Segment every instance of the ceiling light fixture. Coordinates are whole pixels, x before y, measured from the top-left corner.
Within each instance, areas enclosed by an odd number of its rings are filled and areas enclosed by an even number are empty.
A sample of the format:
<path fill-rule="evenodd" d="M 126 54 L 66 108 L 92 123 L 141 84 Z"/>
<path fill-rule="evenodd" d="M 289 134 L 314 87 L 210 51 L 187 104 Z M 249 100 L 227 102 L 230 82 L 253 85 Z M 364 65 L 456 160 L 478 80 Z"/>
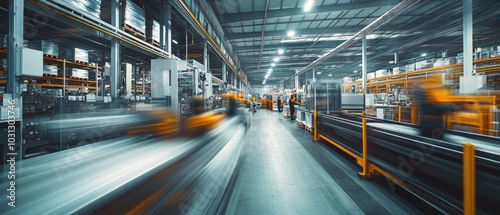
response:
<path fill-rule="evenodd" d="M 289 32 L 288 30 L 287 36 L 291 37 L 295 35 L 295 31 L 290 30 Z"/>
<path fill-rule="evenodd" d="M 308 0 L 304 5 L 304 11 L 306 12 L 310 11 L 313 5 L 314 1 L 312 0 Z"/>
<path fill-rule="evenodd" d="M 422 56 L 423 57 L 424 57 L 428 54 L 424 53 L 420 55 Z"/>
<path fill-rule="evenodd" d="M 277 57 L 276 56 L 273 60 L 274 62 L 278 62 L 280 59 Z"/>
<path fill-rule="evenodd" d="M 284 54 L 284 50 L 282 49 L 278 49 L 278 54 L 280 55 Z"/>
<path fill-rule="evenodd" d="M 316 74 L 321 74 L 321 72 L 317 72 Z"/>
<path fill-rule="evenodd" d="M 274 63 L 272 63 L 271 66 L 272 67 L 276 66 L 276 64 Z"/>
<path fill-rule="evenodd" d="M 333 75 L 331 74 L 327 75 L 330 77 Z"/>
<path fill-rule="evenodd" d="M 358 73 L 357 69 L 355 72 L 354 70 L 354 73 Z"/>

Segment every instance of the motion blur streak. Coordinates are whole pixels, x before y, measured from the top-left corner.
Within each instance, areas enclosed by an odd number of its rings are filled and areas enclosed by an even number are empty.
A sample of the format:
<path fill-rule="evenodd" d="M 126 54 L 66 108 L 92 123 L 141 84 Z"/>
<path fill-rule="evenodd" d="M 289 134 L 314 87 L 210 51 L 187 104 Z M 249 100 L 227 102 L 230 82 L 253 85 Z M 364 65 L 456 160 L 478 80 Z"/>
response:
<path fill-rule="evenodd" d="M 210 125 L 211 129 L 201 134 L 197 133 L 197 138 L 187 137 L 168 139 L 141 135 L 127 136 L 129 129 L 152 121 L 139 114 L 119 115 L 110 116 L 110 114 L 92 119 L 75 119 L 79 125 L 70 120 L 68 121 L 48 122 L 49 128 L 56 130 L 62 124 L 68 124 L 65 131 L 83 133 L 81 128 L 96 128 L 96 124 L 108 123 L 116 128 L 112 132 L 119 133 L 121 137 L 111 139 L 97 135 L 95 143 L 28 159 L 17 162 L 16 189 L 16 208 L 4 207 L 7 203 L 7 198 L 0 199 L 0 214 L 121 214 L 125 213 L 136 214 L 165 213 L 171 214 L 188 213 L 213 213 L 220 209 L 224 193 L 232 176 L 239 158 L 246 129 L 245 117 L 241 114 L 229 118 L 217 117 L 216 126 Z M 4 180 L 0 187 L 8 187 L 8 181 Z M 8 170 L 8 166 L 4 165 L 3 174 Z"/>

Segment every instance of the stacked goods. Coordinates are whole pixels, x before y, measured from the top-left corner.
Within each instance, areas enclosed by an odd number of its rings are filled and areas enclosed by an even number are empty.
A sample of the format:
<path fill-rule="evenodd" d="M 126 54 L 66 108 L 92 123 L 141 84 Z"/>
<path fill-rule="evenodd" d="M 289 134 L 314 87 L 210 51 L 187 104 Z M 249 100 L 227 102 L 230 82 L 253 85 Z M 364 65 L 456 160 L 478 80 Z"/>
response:
<path fill-rule="evenodd" d="M 43 74 L 54 75 L 58 75 L 58 69 L 57 65 L 44 65 L 43 68 Z"/>
<path fill-rule="evenodd" d="M 0 34 L 0 48 L 7 48 L 8 46 L 8 35 L 6 34 Z"/>
<path fill-rule="evenodd" d="M 41 50 L 44 54 L 56 57 L 58 57 L 59 49 L 58 45 L 56 43 L 42 40 L 38 40 L 34 41 L 29 41 L 27 45 L 28 45 L 28 48 L 39 50 Z"/>
<path fill-rule="evenodd" d="M 388 74 L 387 70 L 378 70 L 375 72 L 375 76 L 376 78 L 381 77 L 387 76 Z"/>
<path fill-rule="evenodd" d="M 415 64 L 410 64 L 406 65 L 406 71 L 409 72 L 415 71 Z"/>
<path fill-rule="evenodd" d="M 444 66 L 447 65 L 456 64 L 456 58 L 454 57 L 450 57 L 448 58 L 444 58 L 436 59 L 434 62 L 434 67 Z"/>
<path fill-rule="evenodd" d="M 1 65 L 0 64 L 1 68 L 0 69 L 5 70 L 9 69 L 8 68 L 8 60 L 6 59 L 2 59 L 1 61 L 0 59 Z"/>
<path fill-rule="evenodd" d="M 129 27 L 140 33 L 144 35 L 146 34 L 146 25 L 145 10 L 140 7 L 136 4 L 134 3 L 130 0 L 125 0 L 123 8 L 124 8 L 123 15 L 123 22 L 125 27 Z"/>
<path fill-rule="evenodd" d="M 68 59 L 66 60 L 81 62 L 88 63 L 89 61 L 88 51 L 78 48 L 60 48 L 60 54 L 61 58 Z"/>
<path fill-rule="evenodd" d="M 153 19 L 149 19 L 147 23 L 147 40 L 150 42 L 159 43 L 160 41 L 160 23 L 157 21 Z M 164 29 L 163 27 L 164 33 L 165 36 L 166 34 L 165 27 Z"/>
<path fill-rule="evenodd" d="M 419 70 L 431 68 L 433 67 L 433 60 L 431 59 L 427 60 L 425 60 L 418 62 L 415 63 L 415 70 Z"/>
<path fill-rule="evenodd" d="M 77 78 L 81 78 L 88 79 L 89 75 L 89 74 L 88 70 L 73 68 L 72 67 L 71 73 L 71 77 Z"/>
<path fill-rule="evenodd" d="M 146 36 L 146 18 L 144 9 L 143 9 L 136 4 L 129 0 L 124 0 L 123 3 L 121 12 L 122 16 L 123 29 L 129 32 L 140 34 L 145 40 Z M 111 24 L 111 1 L 107 0 L 102 2 L 102 13 L 100 14 L 100 18 L 110 24 Z M 159 36 L 159 31 L 158 34 Z"/>
<path fill-rule="evenodd" d="M 392 74 L 395 75 L 400 74 L 402 72 L 400 68 L 401 67 L 394 67 L 392 70 Z"/>
<path fill-rule="evenodd" d="M 78 12 L 83 14 L 88 15 L 99 18 L 99 16 L 101 12 L 101 0 L 54 0 L 54 1 L 63 5 Z"/>
<path fill-rule="evenodd" d="M 369 73 L 367 73 L 367 79 L 371 79 L 375 78 L 375 73 L 373 72 Z"/>

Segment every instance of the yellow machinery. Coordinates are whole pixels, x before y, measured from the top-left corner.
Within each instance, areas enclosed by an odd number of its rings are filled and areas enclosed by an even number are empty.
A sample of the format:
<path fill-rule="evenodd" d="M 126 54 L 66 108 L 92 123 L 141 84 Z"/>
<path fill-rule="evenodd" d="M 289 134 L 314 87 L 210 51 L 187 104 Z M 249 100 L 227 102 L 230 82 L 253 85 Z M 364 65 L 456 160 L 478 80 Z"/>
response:
<path fill-rule="evenodd" d="M 146 113 L 155 119 L 157 119 L 148 124 L 139 126 L 131 127 L 128 131 L 128 135 L 145 134 L 152 134 L 159 137 L 163 137 L 167 138 L 174 137 L 180 134 L 184 135 L 193 136 L 200 135 L 214 128 L 226 115 L 218 112 L 207 112 L 195 115 L 182 117 L 180 122 L 179 119 L 178 114 L 173 111 L 165 110 L 155 110 Z"/>
<path fill-rule="evenodd" d="M 145 133 L 149 133 L 156 136 L 169 137 L 178 134 L 178 125 L 177 127 L 178 119 L 178 115 L 175 111 L 165 110 L 154 110 L 146 113 L 157 121 L 144 125 L 138 126 L 133 127 L 128 130 L 128 135 L 133 135 Z"/>

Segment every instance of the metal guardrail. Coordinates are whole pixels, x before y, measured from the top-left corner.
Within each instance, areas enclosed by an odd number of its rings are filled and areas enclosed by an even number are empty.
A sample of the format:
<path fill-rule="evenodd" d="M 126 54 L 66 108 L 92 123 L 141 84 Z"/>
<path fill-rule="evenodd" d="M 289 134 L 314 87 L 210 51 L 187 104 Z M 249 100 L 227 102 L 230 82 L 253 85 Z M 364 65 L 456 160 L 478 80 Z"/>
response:
<path fill-rule="evenodd" d="M 389 179 L 389 188 L 396 184 L 418 196 L 443 213 L 468 213 L 468 211 L 477 211 L 477 213 L 494 213 L 499 207 L 497 200 L 500 199 L 500 187 L 494 184 L 500 180 L 500 161 L 496 152 L 492 152 L 491 145 L 483 145 L 478 143 L 489 143 L 500 142 L 499 138 L 468 133 L 454 132 L 448 132 L 453 135 L 470 135 L 472 140 L 477 138 L 478 142 L 474 150 L 465 150 L 465 143 L 456 143 L 417 136 L 411 132 L 399 132 L 392 125 L 385 128 L 377 126 L 363 126 L 361 117 L 339 115 L 335 116 L 319 114 L 317 121 L 318 137 L 332 144 L 357 160 L 364 170 L 361 176 L 368 177 L 372 174 L 380 174 Z M 392 123 L 407 126 L 410 130 L 418 127 L 409 123 Z M 369 118 L 368 122 L 382 122 Z M 364 130 L 367 135 L 362 135 Z M 367 162 L 363 161 L 368 157 Z M 458 179 L 463 177 L 463 181 Z"/>

